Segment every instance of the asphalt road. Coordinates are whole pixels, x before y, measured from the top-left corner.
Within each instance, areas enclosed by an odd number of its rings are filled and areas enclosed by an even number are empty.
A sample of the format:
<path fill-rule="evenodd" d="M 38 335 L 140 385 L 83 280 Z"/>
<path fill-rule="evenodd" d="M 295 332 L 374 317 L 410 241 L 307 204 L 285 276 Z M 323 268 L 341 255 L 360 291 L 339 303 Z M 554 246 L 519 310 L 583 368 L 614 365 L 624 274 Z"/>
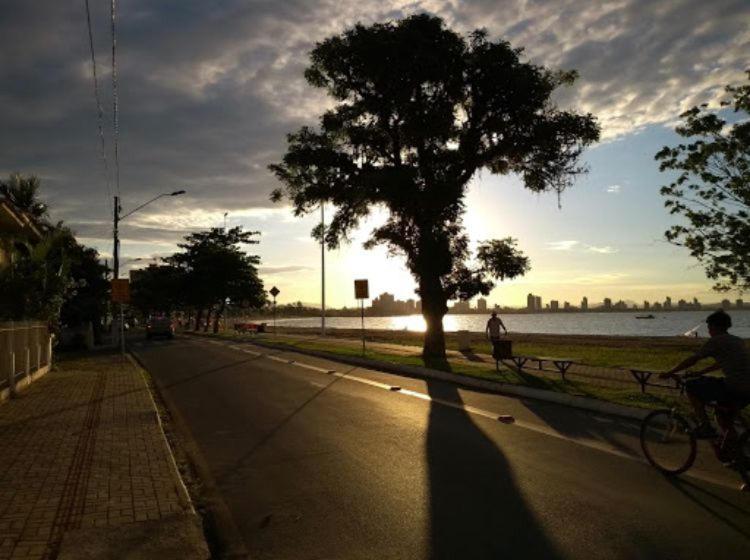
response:
<path fill-rule="evenodd" d="M 692 476 L 669 481 L 640 460 L 635 425 L 554 405 L 461 389 L 451 384 L 397 376 L 290 353 L 272 352 L 249 345 L 182 336 L 172 341 L 138 342 L 131 346 L 188 429 L 252 559 L 325 559 L 622 558 L 750 558 L 750 495 L 738 492 L 735 474 L 721 469 L 704 449 Z M 514 425 L 497 421 L 499 415 L 513 415 Z"/>

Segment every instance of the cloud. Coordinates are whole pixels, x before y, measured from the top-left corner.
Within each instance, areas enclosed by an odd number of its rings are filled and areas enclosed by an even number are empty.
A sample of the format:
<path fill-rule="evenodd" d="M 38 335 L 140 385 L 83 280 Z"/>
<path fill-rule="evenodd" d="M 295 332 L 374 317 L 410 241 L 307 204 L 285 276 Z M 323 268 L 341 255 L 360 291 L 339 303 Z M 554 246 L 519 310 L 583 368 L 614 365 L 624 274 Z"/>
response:
<path fill-rule="evenodd" d="M 286 265 L 282 266 L 263 266 L 258 268 L 259 274 L 271 275 L 275 275 L 312 270 L 312 267 L 307 266 L 291 265 Z"/>
<path fill-rule="evenodd" d="M 565 240 L 563 241 L 548 242 L 547 245 L 550 250 L 561 251 L 570 251 L 577 247 L 580 242 L 573 240 Z"/>
<path fill-rule="evenodd" d="M 610 246 L 600 246 L 602 247 L 588 245 L 586 247 L 586 251 L 601 254 L 609 254 L 618 253 L 617 249 Z"/>
<path fill-rule="evenodd" d="M 607 187 L 606 188 L 606 192 L 612 194 L 618 194 L 620 193 L 622 188 L 620 184 L 614 184 Z"/>
<path fill-rule="evenodd" d="M 742 79 L 750 49 L 749 6 L 745 0 L 725 0 L 720 8 L 702 0 L 616 0 L 609 2 L 507 0 L 499 9 L 497 0 L 385 0 L 378 2 L 314 0 L 272 1 L 134 0 L 121 4 L 118 24 L 121 194 L 124 208 L 132 207 L 158 193 L 183 188 L 189 192 L 178 200 L 145 208 L 128 233 L 140 239 L 177 240 L 196 224 L 220 225 L 223 212 L 237 219 L 245 213 L 271 208 L 269 193 L 277 184 L 265 167 L 281 157 L 286 133 L 314 122 L 330 101 L 305 83 L 303 73 L 313 44 L 360 21 L 366 23 L 426 11 L 445 17 L 448 25 L 464 33 L 479 27 L 524 48 L 529 60 L 555 68 L 576 68 L 582 77 L 558 98 L 560 105 L 597 114 L 608 138 L 626 134 L 652 124 L 670 122 L 687 107 L 704 101 L 717 102 L 725 84 Z M 64 219 L 78 228 L 92 220 L 108 221 L 112 213 L 113 179 L 109 23 L 106 3 L 92 3 L 95 44 L 104 107 L 110 175 L 108 188 L 99 151 L 85 18 L 80 4 L 46 0 L 1 4 L 0 15 L 0 175 L 16 170 L 39 175 L 55 219 Z M 166 225 L 176 215 L 198 219 Z"/>
<path fill-rule="evenodd" d="M 619 285 L 630 275 L 619 272 L 608 272 L 606 273 L 594 273 L 571 278 L 569 282 L 572 284 L 585 285 Z"/>

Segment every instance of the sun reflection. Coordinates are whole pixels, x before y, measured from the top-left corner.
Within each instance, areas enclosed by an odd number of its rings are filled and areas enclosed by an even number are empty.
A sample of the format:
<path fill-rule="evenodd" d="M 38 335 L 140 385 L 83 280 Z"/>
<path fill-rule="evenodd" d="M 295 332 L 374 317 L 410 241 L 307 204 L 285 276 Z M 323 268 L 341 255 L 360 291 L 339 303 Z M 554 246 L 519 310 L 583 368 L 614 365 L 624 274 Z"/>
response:
<path fill-rule="evenodd" d="M 391 326 L 388 328 L 395 330 L 403 330 L 417 332 L 424 332 L 426 329 L 426 324 L 422 315 L 409 315 L 407 316 L 397 316 L 389 318 Z M 457 323 L 454 316 L 446 315 L 443 319 L 444 331 L 453 331 L 457 330 Z"/>

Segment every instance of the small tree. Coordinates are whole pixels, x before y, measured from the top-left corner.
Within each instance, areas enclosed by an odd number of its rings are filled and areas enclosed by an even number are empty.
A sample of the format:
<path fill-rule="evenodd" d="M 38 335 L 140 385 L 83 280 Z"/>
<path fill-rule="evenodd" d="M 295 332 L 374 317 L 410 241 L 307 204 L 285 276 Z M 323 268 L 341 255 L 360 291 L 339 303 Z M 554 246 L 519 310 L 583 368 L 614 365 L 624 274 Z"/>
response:
<path fill-rule="evenodd" d="M 133 274 L 132 289 L 132 305 L 145 316 L 158 311 L 172 312 L 188 303 L 185 297 L 187 286 L 187 272 L 182 268 L 171 265 L 151 265 Z"/>
<path fill-rule="evenodd" d="M 269 167 L 285 186 L 272 194 L 272 200 L 290 199 L 296 215 L 308 214 L 324 201 L 333 203 L 336 212 L 324 237 L 329 248 L 337 247 L 374 207 L 388 209 L 387 223 L 375 229 L 365 246 L 386 245 L 392 253 L 402 255 L 416 281 L 427 326 L 423 350 L 425 359 L 445 359 L 445 346 L 442 322 L 448 300 L 488 293 L 496 278 L 511 278 L 528 271 L 528 261 L 509 239 L 483 244 L 473 264 L 462 220 L 468 183 L 481 168 L 497 174 L 519 173 L 526 187 L 535 192 L 563 191 L 583 169 L 577 163 L 583 147 L 597 140 L 600 132 L 593 117 L 560 110 L 549 100 L 556 87 L 574 82 L 575 72 L 556 72 L 520 61 L 521 49 L 514 49 L 505 41 L 490 42 L 485 31 L 476 31 L 465 38 L 444 27 L 442 19 L 419 14 L 397 22 L 360 26 L 315 45 L 305 77 L 312 86 L 325 89 L 339 104 L 322 116 L 319 130 L 306 127 L 288 136 L 288 150 L 281 163 Z"/>
<path fill-rule="evenodd" d="M 60 321 L 63 325 L 72 326 L 77 326 L 87 322 L 92 322 L 95 341 L 100 344 L 101 340 L 103 318 L 106 316 L 110 295 L 110 284 L 107 279 L 108 267 L 100 262 L 99 255 L 95 249 L 83 246 L 73 240 L 67 251 L 67 257 L 69 264 L 70 287 L 60 312 Z"/>
<path fill-rule="evenodd" d="M 707 277 L 715 281 L 714 290 L 725 291 L 733 288 L 742 291 L 750 289 L 750 122 L 746 119 L 750 111 L 750 83 L 737 87 L 727 86 L 726 91 L 733 96 L 731 101 L 722 102 L 721 107 L 731 107 L 735 113 L 744 113 L 745 118 L 730 126 L 705 104 L 682 113 L 683 124 L 675 129 L 677 133 L 690 141 L 674 147 L 665 147 L 654 156 L 660 163 L 660 171 L 675 171 L 678 177 L 670 184 L 662 187 L 660 192 L 666 199 L 665 206 L 672 215 L 682 215 L 688 223 L 675 225 L 664 233 L 668 241 L 684 247 L 704 266 Z"/>
<path fill-rule="evenodd" d="M 260 261 L 259 257 L 245 254 L 237 245 L 244 244 L 257 244 L 255 237 L 259 232 L 243 232 L 241 226 L 229 229 L 217 228 L 188 235 L 183 243 L 178 246 L 184 250 L 170 257 L 167 262 L 183 270 L 185 274 L 185 302 L 196 309 L 196 331 L 206 312 L 206 330 L 213 310 L 214 314 L 213 330 L 217 332 L 220 319 L 225 311 L 227 302 L 250 307 L 260 307 L 265 303 L 266 299 L 262 281 L 257 276 L 257 266 Z"/>

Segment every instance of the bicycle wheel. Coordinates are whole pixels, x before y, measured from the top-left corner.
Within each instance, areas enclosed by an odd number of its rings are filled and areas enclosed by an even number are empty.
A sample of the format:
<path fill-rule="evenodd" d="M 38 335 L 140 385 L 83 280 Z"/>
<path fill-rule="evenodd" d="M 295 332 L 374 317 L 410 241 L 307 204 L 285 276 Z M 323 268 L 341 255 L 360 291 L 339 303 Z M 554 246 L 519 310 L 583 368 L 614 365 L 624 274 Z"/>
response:
<path fill-rule="evenodd" d="M 690 468 L 695 460 L 697 447 L 695 438 L 691 431 L 690 425 L 682 416 L 670 410 L 658 410 L 649 414 L 642 422 L 640 438 L 643 452 L 650 464 L 664 473 L 672 475 L 676 475 L 684 472 Z"/>

